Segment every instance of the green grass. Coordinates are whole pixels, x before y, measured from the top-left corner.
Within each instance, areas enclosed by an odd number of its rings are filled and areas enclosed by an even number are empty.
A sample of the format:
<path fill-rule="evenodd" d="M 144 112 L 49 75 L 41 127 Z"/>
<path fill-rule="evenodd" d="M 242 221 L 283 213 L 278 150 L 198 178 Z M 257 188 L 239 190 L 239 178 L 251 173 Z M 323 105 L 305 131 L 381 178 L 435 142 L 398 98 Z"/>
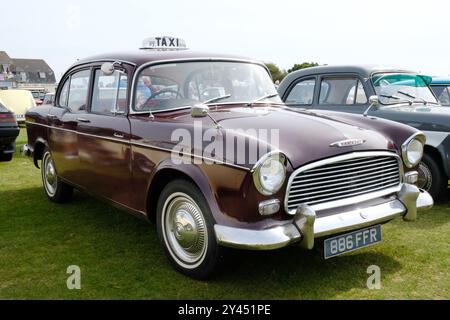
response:
<path fill-rule="evenodd" d="M 384 243 L 324 262 L 320 250 L 306 252 L 294 247 L 272 252 L 233 252 L 227 261 L 222 274 L 208 282 L 200 282 L 185 277 L 174 271 L 168 263 L 157 240 L 155 227 L 81 193 L 76 193 L 73 201 L 62 206 L 48 202 L 41 187 L 39 170 L 35 169 L 29 160 L 17 155 L 12 162 L 0 164 L 0 299 L 265 299 L 450 299 L 450 210 L 449 203 L 440 204 L 432 210 L 421 214 L 417 222 L 407 223 L 398 220 L 383 226 Z M 82 278 L 82 289 L 73 291 L 66 289 L 66 270 L 69 265 L 81 266 Z M 370 290 L 366 288 L 367 268 L 371 265 L 379 265 L 382 273 L 382 290 Z M 23 144 L 26 139 L 23 130 L 18 140 L 18 145 Z"/>

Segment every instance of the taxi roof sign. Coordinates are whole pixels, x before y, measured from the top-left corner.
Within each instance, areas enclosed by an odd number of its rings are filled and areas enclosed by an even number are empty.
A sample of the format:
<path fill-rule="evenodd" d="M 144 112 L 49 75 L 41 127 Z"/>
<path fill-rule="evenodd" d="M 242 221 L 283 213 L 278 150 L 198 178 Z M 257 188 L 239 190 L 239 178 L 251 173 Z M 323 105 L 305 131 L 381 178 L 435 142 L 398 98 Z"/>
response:
<path fill-rule="evenodd" d="M 171 37 L 167 36 L 163 36 L 159 37 L 151 37 L 144 39 L 142 49 L 165 50 L 180 50 L 187 49 L 186 44 L 184 40 L 180 38 Z"/>

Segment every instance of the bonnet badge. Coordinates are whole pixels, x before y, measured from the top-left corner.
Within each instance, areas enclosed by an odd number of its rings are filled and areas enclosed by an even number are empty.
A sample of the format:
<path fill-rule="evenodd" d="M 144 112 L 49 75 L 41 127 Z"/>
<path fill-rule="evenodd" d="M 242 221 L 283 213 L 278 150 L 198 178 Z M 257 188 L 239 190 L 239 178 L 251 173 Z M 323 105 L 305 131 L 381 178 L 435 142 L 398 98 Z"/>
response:
<path fill-rule="evenodd" d="M 364 144 L 366 141 L 362 139 L 346 139 L 348 140 L 344 140 L 332 143 L 331 145 L 330 143 L 330 147 L 336 147 L 340 148 L 347 147 L 355 146 Z"/>

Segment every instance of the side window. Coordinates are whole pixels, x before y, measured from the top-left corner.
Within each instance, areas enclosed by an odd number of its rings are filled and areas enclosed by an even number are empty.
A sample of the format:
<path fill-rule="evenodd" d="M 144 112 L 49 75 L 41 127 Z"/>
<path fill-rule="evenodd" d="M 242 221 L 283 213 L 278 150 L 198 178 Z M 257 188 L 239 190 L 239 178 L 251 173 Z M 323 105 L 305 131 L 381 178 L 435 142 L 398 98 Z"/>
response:
<path fill-rule="evenodd" d="M 368 101 L 367 97 L 365 93 L 364 88 L 360 80 L 359 82 L 359 79 L 357 85 L 353 86 L 348 95 L 346 102 L 347 105 L 358 104 L 366 104 Z"/>
<path fill-rule="evenodd" d="M 307 79 L 297 83 L 292 89 L 289 94 L 286 100 L 286 104 L 305 105 L 310 105 L 313 103 L 315 86 L 317 81 L 314 79 Z"/>
<path fill-rule="evenodd" d="M 444 105 L 446 105 L 450 104 L 450 97 L 448 89 L 446 86 L 432 86 L 432 88 L 440 103 Z"/>
<path fill-rule="evenodd" d="M 58 104 L 60 106 L 67 106 L 67 100 L 69 91 L 70 79 L 69 77 L 65 82 L 62 89 L 59 97 Z"/>
<path fill-rule="evenodd" d="M 362 83 L 356 78 L 350 77 L 344 78 L 323 78 L 321 84 L 321 88 L 319 100 L 319 103 L 323 105 L 348 105 L 363 104 L 367 102 L 367 97 L 364 91 Z"/>
<path fill-rule="evenodd" d="M 127 102 L 126 104 L 128 81 L 127 75 L 120 71 L 116 71 L 111 75 L 104 75 L 101 70 L 95 70 L 95 78 L 92 101 L 91 112 L 103 114 L 121 114 L 125 113 Z"/>
<path fill-rule="evenodd" d="M 67 105 L 72 112 L 78 112 L 76 111 L 86 110 L 87 99 L 88 95 L 89 84 L 90 74 L 90 70 L 85 70 L 77 73 L 73 74 L 71 78 L 69 92 L 68 103 Z"/>

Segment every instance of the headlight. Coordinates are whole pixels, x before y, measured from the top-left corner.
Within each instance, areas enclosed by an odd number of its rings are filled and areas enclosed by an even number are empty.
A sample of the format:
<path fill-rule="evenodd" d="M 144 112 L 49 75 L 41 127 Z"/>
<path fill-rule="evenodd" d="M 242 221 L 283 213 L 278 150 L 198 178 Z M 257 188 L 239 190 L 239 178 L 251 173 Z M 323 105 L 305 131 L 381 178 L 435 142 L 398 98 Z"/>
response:
<path fill-rule="evenodd" d="M 279 191 L 284 183 L 286 176 L 286 158 L 283 154 L 276 152 L 278 153 L 270 153 L 263 157 L 255 166 L 252 171 L 253 173 L 253 179 L 256 187 L 261 194 L 266 195 L 272 195 Z"/>
<path fill-rule="evenodd" d="M 402 148 L 403 161 L 408 168 L 412 168 L 418 165 L 421 160 L 423 156 L 425 140 L 425 136 L 422 134 L 417 134 L 412 137 L 406 141 Z"/>

